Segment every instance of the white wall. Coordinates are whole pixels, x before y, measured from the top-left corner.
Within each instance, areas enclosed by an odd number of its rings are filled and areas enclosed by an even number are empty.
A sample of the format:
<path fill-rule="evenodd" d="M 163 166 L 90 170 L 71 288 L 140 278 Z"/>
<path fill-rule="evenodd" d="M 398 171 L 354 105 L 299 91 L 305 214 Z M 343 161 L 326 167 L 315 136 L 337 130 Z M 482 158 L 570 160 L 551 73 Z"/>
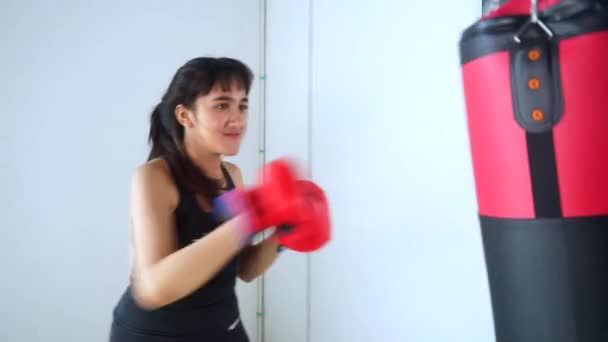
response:
<path fill-rule="evenodd" d="M 267 4 L 266 19 L 267 25 L 266 52 L 266 66 L 267 70 L 265 134 L 266 148 L 266 159 L 269 161 L 286 155 L 297 158 L 304 166 L 308 165 L 309 147 L 309 57 L 308 39 L 309 35 L 309 1 L 268 0 Z M 264 278 L 264 334 L 265 342 L 307 342 L 308 323 L 308 255 L 285 251 Z"/>
<path fill-rule="evenodd" d="M 327 248 L 310 256 L 285 251 L 264 280 L 266 341 L 449 341 L 484 342 L 493 340 L 490 304 L 476 210 L 461 89 L 457 45 L 460 32 L 479 15 L 480 1 L 454 3 L 449 1 L 408 1 L 267 0 L 266 160 L 289 154 L 312 166 L 312 177 L 326 190 L 331 202 L 335 238 Z M 127 282 L 127 197 L 130 172 L 145 159 L 148 115 L 178 66 L 195 55 L 226 55 L 243 59 L 260 75 L 260 0 L 186 1 L 37 2 L 29 0 L 0 2 L 0 41 L 4 42 L 0 56 L 0 142 L 5 148 L 5 159 L 0 163 L 1 265 L 0 341 L 67 341 L 71 340 L 102 341 L 106 338 L 112 308 Z M 258 164 L 260 82 L 253 89 L 250 127 L 241 156 L 233 159 L 243 168 L 247 182 L 252 183 Z M 244 319 L 253 342 L 257 339 L 256 323 L 257 285 L 239 285 Z"/>
<path fill-rule="evenodd" d="M 260 63 L 260 2 L 248 0 L 115 1 L 0 1 L 0 104 L 0 142 L 4 148 L 4 158 L 0 165 L 0 211 L 2 280 L 0 284 L 0 341 L 106 341 L 113 307 L 127 283 L 128 261 L 128 232 L 127 201 L 130 175 L 134 167 L 145 160 L 149 112 L 159 99 L 177 68 L 190 58 L 201 55 L 230 56 L 242 59 L 258 74 Z M 242 167 L 247 182 L 251 182 L 258 165 L 259 116 L 260 93 L 257 81 L 252 94 L 251 125 L 240 157 L 234 158 Z M 244 320 L 252 340 L 256 340 L 257 285 L 239 285 Z"/>
<path fill-rule="evenodd" d="M 266 291 L 271 341 L 279 341 L 295 326 L 294 338 L 301 341 L 302 323 L 287 324 L 283 329 L 274 320 L 279 316 L 284 320 L 301 317 L 302 294 L 309 291 L 310 311 L 306 314 L 310 319 L 309 342 L 349 341 L 484 342 L 493 340 L 491 309 L 477 216 L 461 86 L 457 44 L 461 31 L 479 16 L 481 1 L 460 2 L 456 7 L 452 1 L 313 1 L 311 70 L 304 59 L 308 58 L 308 0 L 278 5 L 278 1 L 270 1 L 268 58 L 271 66 L 268 79 L 269 129 L 266 143 L 284 153 L 304 154 L 306 133 L 311 135 L 312 177 L 326 190 L 331 202 L 335 238 L 328 247 L 310 257 L 309 287 L 293 284 L 302 281 L 303 259 L 293 256 L 286 257 L 266 278 L 273 288 Z M 284 279 L 289 279 L 287 288 L 295 289 L 293 307 L 286 294 L 276 290 Z M 310 132 L 295 126 L 309 119 L 313 121 Z M 312 75 L 311 95 L 305 88 L 307 71 Z M 311 117 L 306 111 L 308 95 L 312 97 Z"/>

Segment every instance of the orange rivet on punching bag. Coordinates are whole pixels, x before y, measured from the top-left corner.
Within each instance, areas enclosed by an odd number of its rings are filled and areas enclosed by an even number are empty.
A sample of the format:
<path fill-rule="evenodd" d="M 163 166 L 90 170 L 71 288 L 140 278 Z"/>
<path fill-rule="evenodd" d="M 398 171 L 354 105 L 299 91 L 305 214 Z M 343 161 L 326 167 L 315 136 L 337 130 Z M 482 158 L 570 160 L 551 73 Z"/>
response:
<path fill-rule="evenodd" d="M 529 80 L 528 85 L 531 90 L 538 90 L 540 87 L 540 81 L 538 78 L 534 77 Z"/>
<path fill-rule="evenodd" d="M 528 56 L 531 61 L 536 61 L 539 59 L 540 59 L 541 54 L 539 50 L 538 49 L 534 49 L 529 51 Z"/>
<path fill-rule="evenodd" d="M 532 116 L 533 120 L 539 122 L 544 120 L 544 114 L 542 110 L 538 109 L 537 109 L 532 112 Z"/>

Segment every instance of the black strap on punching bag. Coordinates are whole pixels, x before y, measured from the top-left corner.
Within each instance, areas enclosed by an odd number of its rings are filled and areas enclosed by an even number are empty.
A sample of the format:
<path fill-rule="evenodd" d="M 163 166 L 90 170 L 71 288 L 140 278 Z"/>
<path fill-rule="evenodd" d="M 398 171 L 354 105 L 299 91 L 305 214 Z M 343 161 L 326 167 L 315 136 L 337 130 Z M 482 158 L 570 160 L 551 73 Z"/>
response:
<path fill-rule="evenodd" d="M 511 85 L 515 118 L 517 122 L 526 132 L 534 205 L 537 218 L 553 218 L 562 216 L 553 137 L 553 128 L 559 121 L 563 114 L 562 95 L 559 74 L 559 51 L 552 32 L 538 16 L 537 0 L 532 0 L 531 15 L 529 20 L 514 37 L 514 41 L 510 53 Z"/>

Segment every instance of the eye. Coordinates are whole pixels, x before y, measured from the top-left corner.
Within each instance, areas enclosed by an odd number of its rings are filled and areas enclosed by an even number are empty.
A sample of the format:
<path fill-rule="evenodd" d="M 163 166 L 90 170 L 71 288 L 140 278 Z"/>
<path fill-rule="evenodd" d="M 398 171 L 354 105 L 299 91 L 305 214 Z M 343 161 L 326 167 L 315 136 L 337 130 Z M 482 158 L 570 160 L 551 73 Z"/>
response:
<path fill-rule="evenodd" d="M 218 110 L 222 111 L 228 109 L 228 104 L 222 103 L 224 104 L 220 104 L 215 107 Z"/>
<path fill-rule="evenodd" d="M 241 105 L 240 108 L 241 111 L 247 111 L 249 107 L 248 105 Z"/>

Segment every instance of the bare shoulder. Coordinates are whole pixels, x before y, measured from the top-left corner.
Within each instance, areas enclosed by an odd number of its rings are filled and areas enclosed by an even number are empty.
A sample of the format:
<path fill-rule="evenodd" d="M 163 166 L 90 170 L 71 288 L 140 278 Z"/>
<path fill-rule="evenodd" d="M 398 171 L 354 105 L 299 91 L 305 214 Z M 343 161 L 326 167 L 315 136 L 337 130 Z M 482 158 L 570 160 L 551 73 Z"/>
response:
<path fill-rule="evenodd" d="M 134 171 L 131 180 L 132 190 L 152 196 L 156 198 L 165 198 L 167 204 L 176 206 L 179 199 L 179 195 L 171 174 L 168 164 L 162 159 L 155 159 L 138 166 Z"/>
<path fill-rule="evenodd" d="M 135 180 L 148 182 L 149 181 L 165 183 L 172 183 L 171 175 L 170 170 L 167 163 L 162 159 L 155 159 L 145 163 L 141 165 L 136 168 L 133 174 L 133 179 Z"/>
<path fill-rule="evenodd" d="M 223 162 L 223 163 L 236 185 L 238 187 L 242 187 L 244 182 L 240 168 L 235 164 L 230 162 L 224 161 Z"/>

